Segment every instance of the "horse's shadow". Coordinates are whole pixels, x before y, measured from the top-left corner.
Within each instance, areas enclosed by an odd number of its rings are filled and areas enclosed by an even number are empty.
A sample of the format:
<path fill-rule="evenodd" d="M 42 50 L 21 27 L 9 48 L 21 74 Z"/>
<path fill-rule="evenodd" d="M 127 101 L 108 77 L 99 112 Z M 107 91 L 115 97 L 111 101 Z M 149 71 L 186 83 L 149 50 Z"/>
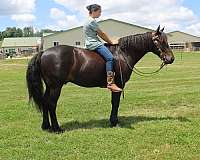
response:
<path fill-rule="evenodd" d="M 134 128 L 132 125 L 136 124 L 140 122 L 147 121 L 159 121 L 172 120 L 176 120 L 182 122 L 189 122 L 191 121 L 184 117 L 155 117 L 137 116 L 132 116 L 124 117 L 126 116 L 123 116 L 119 117 L 119 123 L 118 127 L 123 128 L 135 129 Z M 80 129 L 84 129 L 101 128 L 110 128 L 108 119 L 100 119 L 98 120 L 90 120 L 86 122 L 72 121 L 66 123 L 62 125 L 61 124 L 61 128 L 65 131 L 71 131 Z"/>

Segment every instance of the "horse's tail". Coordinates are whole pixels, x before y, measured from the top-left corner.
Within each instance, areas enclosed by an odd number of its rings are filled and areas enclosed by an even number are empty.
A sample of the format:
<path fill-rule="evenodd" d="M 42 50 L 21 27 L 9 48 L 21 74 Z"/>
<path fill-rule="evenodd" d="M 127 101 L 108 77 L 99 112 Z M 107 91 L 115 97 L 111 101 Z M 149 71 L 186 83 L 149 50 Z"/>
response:
<path fill-rule="evenodd" d="M 43 90 L 43 86 L 41 73 L 40 66 L 40 61 L 42 53 L 41 51 L 40 53 L 34 56 L 30 61 L 28 65 L 27 71 L 26 74 L 26 78 L 28 91 L 29 97 L 29 102 L 33 100 L 35 103 L 38 110 L 42 111 L 43 101 L 43 94 L 44 96 Z"/>

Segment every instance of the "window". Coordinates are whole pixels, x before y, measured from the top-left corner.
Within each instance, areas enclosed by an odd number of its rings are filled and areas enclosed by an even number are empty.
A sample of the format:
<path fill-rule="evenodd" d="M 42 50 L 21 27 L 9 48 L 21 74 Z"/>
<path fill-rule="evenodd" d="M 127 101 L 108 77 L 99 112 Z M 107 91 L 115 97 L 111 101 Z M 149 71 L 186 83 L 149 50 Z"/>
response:
<path fill-rule="evenodd" d="M 79 42 L 75 42 L 76 45 L 80 45 L 80 42 L 78 41 Z"/>
<path fill-rule="evenodd" d="M 10 48 L 12 49 L 9 49 L 9 53 L 16 53 L 14 48 Z"/>
<path fill-rule="evenodd" d="M 171 49 L 176 50 L 184 50 L 186 47 L 185 43 L 171 43 L 170 45 Z"/>
<path fill-rule="evenodd" d="M 54 43 L 54 46 L 58 46 L 60 44 L 58 43 L 60 42 L 56 41 L 52 43 Z"/>

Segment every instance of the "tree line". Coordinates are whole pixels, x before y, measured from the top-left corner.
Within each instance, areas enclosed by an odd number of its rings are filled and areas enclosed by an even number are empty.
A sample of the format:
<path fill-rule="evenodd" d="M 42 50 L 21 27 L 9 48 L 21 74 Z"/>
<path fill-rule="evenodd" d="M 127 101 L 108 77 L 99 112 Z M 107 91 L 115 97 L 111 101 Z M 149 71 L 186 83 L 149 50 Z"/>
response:
<path fill-rule="evenodd" d="M 41 37 L 43 33 L 47 33 L 52 32 L 50 33 L 54 32 L 53 33 L 57 31 L 53 31 L 49 29 L 42 29 L 39 31 L 34 31 L 34 28 L 32 27 L 24 27 L 23 29 L 14 27 L 8 27 L 3 31 L 1 32 L 0 30 L 0 41 L 4 39 L 4 38 L 15 37 Z"/>

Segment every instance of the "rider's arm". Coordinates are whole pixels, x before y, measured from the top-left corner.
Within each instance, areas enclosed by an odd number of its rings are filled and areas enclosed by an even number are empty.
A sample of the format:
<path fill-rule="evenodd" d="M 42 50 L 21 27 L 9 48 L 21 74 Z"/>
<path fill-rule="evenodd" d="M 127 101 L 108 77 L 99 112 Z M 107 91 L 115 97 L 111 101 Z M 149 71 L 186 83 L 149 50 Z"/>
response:
<path fill-rule="evenodd" d="M 102 31 L 99 29 L 97 31 L 97 35 L 103 39 L 105 41 L 110 44 L 116 44 L 118 43 L 111 41 L 113 40 L 110 40 L 106 33 Z"/>

